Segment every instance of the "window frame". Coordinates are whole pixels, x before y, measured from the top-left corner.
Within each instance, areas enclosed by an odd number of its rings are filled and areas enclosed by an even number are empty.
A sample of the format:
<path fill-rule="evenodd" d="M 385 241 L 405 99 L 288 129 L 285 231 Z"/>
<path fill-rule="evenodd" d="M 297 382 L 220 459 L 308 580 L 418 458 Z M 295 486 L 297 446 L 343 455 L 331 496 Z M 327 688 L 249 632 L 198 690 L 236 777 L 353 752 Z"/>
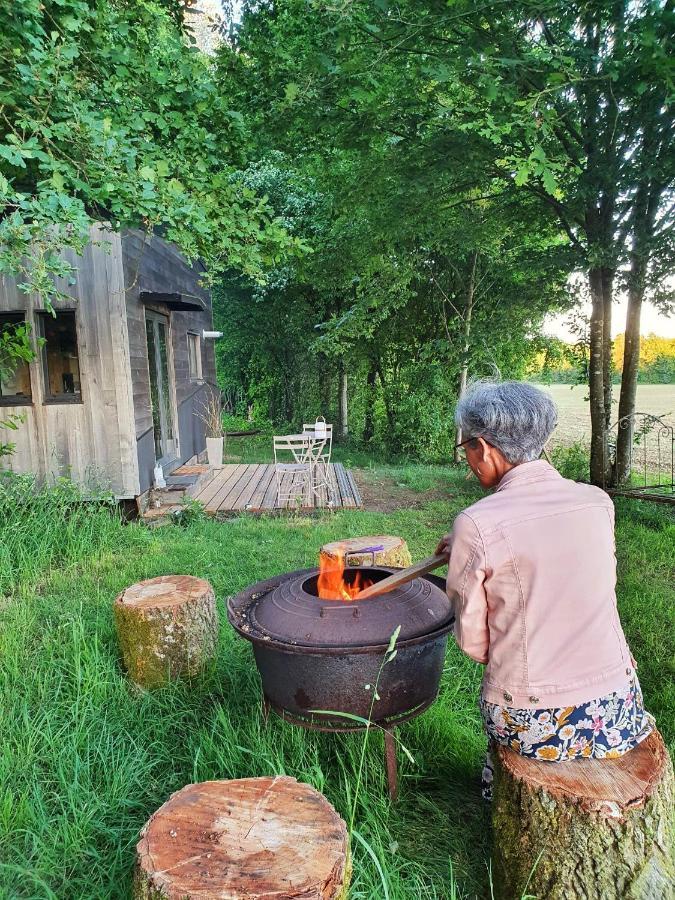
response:
<path fill-rule="evenodd" d="M 29 361 L 21 361 L 19 365 L 25 365 L 27 369 L 28 379 L 30 390 L 29 396 L 19 394 L 7 395 L 0 394 L 0 406 L 4 407 L 25 406 L 34 406 L 34 394 L 31 369 Z M 13 320 L 18 324 L 28 325 L 30 328 L 30 324 L 26 310 L 0 310 L 0 319 L 8 319 Z"/>
<path fill-rule="evenodd" d="M 76 310 L 72 309 L 55 309 L 55 316 L 45 311 L 37 311 L 36 316 L 39 323 L 39 334 L 41 341 L 39 350 L 43 384 L 43 405 L 74 404 L 83 404 L 82 387 L 82 377 L 79 334 L 78 334 Z M 53 394 L 50 389 L 49 371 L 47 357 L 47 351 L 48 343 L 44 331 L 45 323 L 48 318 L 57 318 L 63 315 L 72 316 L 77 352 L 78 367 L 80 378 L 80 392 Z"/>
<path fill-rule="evenodd" d="M 188 377 L 191 382 L 203 384 L 202 354 L 201 337 L 200 333 L 191 330 L 186 333 L 188 364 Z M 195 338 L 196 350 L 196 360 L 197 372 L 195 375 L 191 370 L 191 354 L 190 350 L 191 338 Z"/>

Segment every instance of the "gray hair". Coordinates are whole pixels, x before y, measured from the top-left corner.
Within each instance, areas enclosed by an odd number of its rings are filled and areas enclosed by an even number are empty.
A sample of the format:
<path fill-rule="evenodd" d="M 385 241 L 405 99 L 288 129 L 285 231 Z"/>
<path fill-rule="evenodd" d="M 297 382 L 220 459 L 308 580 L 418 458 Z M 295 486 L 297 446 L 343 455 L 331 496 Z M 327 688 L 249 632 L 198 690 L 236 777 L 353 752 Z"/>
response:
<path fill-rule="evenodd" d="M 455 419 L 464 440 L 481 437 L 501 452 L 508 462 L 517 464 L 538 459 L 557 422 L 557 409 L 551 398 L 541 390 L 528 383 L 513 381 L 508 381 L 500 383 L 477 382 L 470 386 L 457 403 Z"/>

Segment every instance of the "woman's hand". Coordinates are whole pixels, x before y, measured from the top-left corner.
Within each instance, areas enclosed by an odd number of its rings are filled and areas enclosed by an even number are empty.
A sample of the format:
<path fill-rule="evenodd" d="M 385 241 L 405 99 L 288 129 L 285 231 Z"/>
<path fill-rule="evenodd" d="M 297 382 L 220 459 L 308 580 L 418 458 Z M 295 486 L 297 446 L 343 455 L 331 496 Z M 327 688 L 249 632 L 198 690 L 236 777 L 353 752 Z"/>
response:
<path fill-rule="evenodd" d="M 450 533 L 441 538 L 436 549 L 435 553 L 438 555 L 444 555 L 449 558 L 451 549 L 452 539 L 452 534 Z"/>

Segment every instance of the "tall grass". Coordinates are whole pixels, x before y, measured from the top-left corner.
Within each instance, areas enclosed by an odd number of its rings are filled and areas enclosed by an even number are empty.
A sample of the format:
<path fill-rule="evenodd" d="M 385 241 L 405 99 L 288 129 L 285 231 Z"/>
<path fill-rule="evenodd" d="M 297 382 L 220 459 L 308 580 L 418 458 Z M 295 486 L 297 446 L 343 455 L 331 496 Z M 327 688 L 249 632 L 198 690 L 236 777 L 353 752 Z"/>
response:
<path fill-rule="evenodd" d="M 65 568 L 81 560 L 89 559 L 104 548 L 114 546 L 120 530 L 120 521 L 116 503 L 111 495 L 103 491 L 85 496 L 80 488 L 67 479 L 60 479 L 48 487 L 38 487 L 33 476 L 0 473 L 0 595 L 7 594 L 44 576 L 54 567 Z"/>
<path fill-rule="evenodd" d="M 396 532 L 407 539 L 414 557 L 427 555 L 459 509 L 473 498 L 475 489 L 458 475 L 442 482 L 453 494 L 422 507 L 385 514 L 357 511 L 329 513 L 316 519 L 243 517 L 222 523 L 196 519 L 183 528 L 145 529 L 139 525 L 123 526 L 110 505 L 73 505 L 67 488 L 59 486 L 55 497 L 37 496 L 32 513 L 24 507 L 0 514 L 0 544 L 11 557 L 10 576 L 3 570 L 6 599 L 0 605 L 0 899 L 12 898 L 128 898 L 136 843 L 141 826 L 173 791 L 198 780 L 288 774 L 321 789 L 347 821 L 354 815 L 352 900 L 382 900 L 385 894 L 393 900 L 469 900 L 489 897 L 489 816 L 479 797 L 480 768 L 484 744 L 476 703 L 481 669 L 449 645 L 439 699 L 426 713 L 399 730 L 415 761 L 399 754 L 401 797 L 393 806 L 388 799 L 382 736 L 372 730 L 365 748 L 363 735 L 324 735 L 301 730 L 272 717 L 266 725 L 260 713 L 260 687 L 249 644 L 237 638 L 225 619 L 225 598 L 254 581 L 282 571 L 315 565 L 318 548 L 328 540 L 370 533 Z M 200 575 L 213 583 L 222 620 L 217 662 L 199 678 L 145 694 L 132 689 L 121 667 L 111 608 L 117 593 L 136 580 L 173 572 Z M 648 705 L 672 741 L 675 704 L 666 671 L 672 652 L 672 586 L 665 581 L 671 561 L 673 526 L 667 515 L 631 501 L 618 505 L 620 611 L 639 665 Z M 390 471 L 399 480 L 426 486 L 428 474 Z M 363 765 L 358 794 L 355 789 L 362 757 Z"/>

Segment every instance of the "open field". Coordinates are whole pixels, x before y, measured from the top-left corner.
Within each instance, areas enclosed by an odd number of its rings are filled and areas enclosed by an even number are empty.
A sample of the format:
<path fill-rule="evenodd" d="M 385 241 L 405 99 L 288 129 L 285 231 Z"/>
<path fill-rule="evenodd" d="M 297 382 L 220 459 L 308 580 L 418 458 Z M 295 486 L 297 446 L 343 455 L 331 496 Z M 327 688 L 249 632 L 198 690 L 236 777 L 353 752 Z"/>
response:
<path fill-rule="evenodd" d="M 549 393 L 553 398 L 559 410 L 559 423 L 551 441 L 552 446 L 568 445 L 579 441 L 585 443 L 589 442 L 591 424 L 588 399 L 588 387 L 584 385 L 564 385 L 560 384 L 546 385 L 542 384 L 538 386 Z M 675 384 L 659 384 L 657 385 L 638 385 L 637 401 L 636 406 L 637 411 L 663 417 L 669 425 L 675 426 Z M 613 408 L 614 412 L 613 421 L 618 417 L 619 388 L 615 385 Z"/>
<path fill-rule="evenodd" d="M 225 618 L 225 598 L 252 582 L 283 571 L 315 565 L 319 548 L 324 542 L 350 536 L 388 532 L 405 536 L 415 559 L 429 554 L 458 511 L 480 496 L 475 481 L 466 481 L 464 470 L 430 466 L 383 466 L 374 462 L 359 477 L 379 499 L 374 509 L 322 513 L 316 517 L 254 518 L 246 515 L 221 523 L 197 518 L 188 525 L 149 530 L 137 524 L 123 527 L 108 508 L 72 506 L 68 494 L 51 508 L 47 499 L 31 514 L 23 505 L 0 510 L 0 558 L 3 562 L 0 613 L 0 900 L 128 898 L 139 828 L 170 794 L 189 782 L 287 773 L 320 789 L 348 821 L 352 810 L 363 735 L 325 735 L 300 730 L 273 717 L 265 726 L 260 711 L 260 688 L 249 645 L 236 637 Z M 400 729 L 400 738 L 414 757 L 414 765 L 400 753 L 401 795 L 397 805 L 388 801 L 380 735 L 371 735 L 367 748 L 364 783 L 355 805 L 355 828 L 362 840 L 353 840 L 354 878 L 349 900 L 486 900 L 489 896 L 489 816 L 479 797 L 479 777 L 484 744 L 477 703 L 481 669 L 449 643 L 439 698 L 429 711 Z M 136 580 L 175 572 L 207 577 L 215 588 L 222 622 L 218 662 L 199 679 L 150 693 L 134 691 L 122 671 L 112 618 L 112 603 L 118 592 Z M 672 545 L 675 527 L 668 511 L 629 500 L 617 502 L 618 603 L 648 703 L 672 748 L 674 737 Z"/>

